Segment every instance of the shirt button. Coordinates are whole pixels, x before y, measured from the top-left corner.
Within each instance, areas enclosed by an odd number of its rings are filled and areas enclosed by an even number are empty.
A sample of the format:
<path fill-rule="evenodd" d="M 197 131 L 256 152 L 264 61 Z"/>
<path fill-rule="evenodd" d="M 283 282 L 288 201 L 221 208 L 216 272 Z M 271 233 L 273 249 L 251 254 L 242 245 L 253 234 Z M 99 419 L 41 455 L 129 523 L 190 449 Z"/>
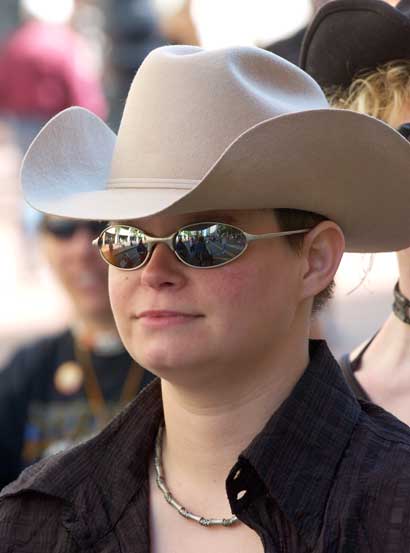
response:
<path fill-rule="evenodd" d="M 242 490 L 238 492 L 237 495 L 236 499 L 239 500 L 243 499 L 246 495 L 247 494 L 247 490 Z"/>

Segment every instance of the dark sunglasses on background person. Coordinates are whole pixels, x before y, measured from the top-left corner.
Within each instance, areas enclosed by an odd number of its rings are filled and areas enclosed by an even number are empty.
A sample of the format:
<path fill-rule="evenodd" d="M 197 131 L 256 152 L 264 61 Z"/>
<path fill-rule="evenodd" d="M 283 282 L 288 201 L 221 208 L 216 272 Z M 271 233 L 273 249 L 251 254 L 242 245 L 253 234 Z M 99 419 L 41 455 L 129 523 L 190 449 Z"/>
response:
<path fill-rule="evenodd" d="M 99 235 L 107 226 L 107 222 L 87 221 L 64 219 L 54 219 L 45 217 L 41 223 L 40 228 L 43 232 L 50 234 L 55 237 L 62 240 L 71 239 L 78 230 L 83 229 L 87 230 L 92 236 Z"/>
<path fill-rule="evenodd" d="M 181 262 L 190 267 L 205 269 L 219 267 L 237 259 L 246 251 L 249 243 L 253 241 L 293 235 L 307 232 L 311 229 L 296 230 L 254 235 L 246 232 L 237 227 L 219 222 L 199 222 L 182 227 L 169 236 L 160 238 L 151 236 L 136 227 L 125 225 L 113 225 L 105 228 L 93 242 L 99 249 L 101 256 L 108 264 L 123 270 L 134 270 L 142 267 L 149 259 L 155 245 L 161 243 L 165 243 Z"/>

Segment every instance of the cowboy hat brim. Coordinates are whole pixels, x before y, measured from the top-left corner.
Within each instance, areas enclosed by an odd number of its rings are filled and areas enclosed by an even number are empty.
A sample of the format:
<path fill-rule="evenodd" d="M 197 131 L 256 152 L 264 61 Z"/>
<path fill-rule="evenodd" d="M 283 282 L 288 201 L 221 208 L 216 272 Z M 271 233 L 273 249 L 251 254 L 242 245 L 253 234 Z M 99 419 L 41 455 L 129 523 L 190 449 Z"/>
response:
<path fill-rule="evenodd" d="M 407 14 L 381 0 L 335 0 L 325 5 L 316 15 L 306 33 L 303 41 L 300 58 L 300 67 L 313 77 L 323 88 L 348 87 L 358 73 L 367 70 L 373 70 L 389 61 L 410 59 L 410 20 Z"/>
<path fill-rule="evenodd" d="M 307 111 L 282 115 L 262 122 L 243 133 L 225 150 L 203 178 L 179 182 L 139 178 L 110 184 L 109 172 L 116 139 L 115 134 L 98 118 L 82 108 L 69 108 L 51 120 L 34 141 L 24 159 L 21 176 L 26 199 L 34 208 L 49 214 L 81 219 L 112 220 L 136 219 L 160 213 L 175 214 L 209 210 L 230 209 L 291 208 L 319 213 L 338 223 L 345 233 L 347 251 L 360 252 L 394 251 L 410 246 L 410 220 L 408 213 L 410 202 L 410 145 L 400 134 L 376 119 L 350 111 L 329 109 Z"/>

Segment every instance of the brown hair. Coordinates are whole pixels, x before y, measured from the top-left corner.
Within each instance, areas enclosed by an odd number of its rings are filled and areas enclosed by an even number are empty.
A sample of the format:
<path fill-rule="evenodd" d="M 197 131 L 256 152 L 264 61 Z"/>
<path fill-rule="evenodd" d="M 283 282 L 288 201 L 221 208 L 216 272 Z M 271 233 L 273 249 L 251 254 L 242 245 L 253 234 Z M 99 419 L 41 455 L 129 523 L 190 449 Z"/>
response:
<path fill-rule="evenodd" d="M 328 218 L 319 214 L 306 211 L 291 209 L 275 209 L 274 213 L 279 225 L 281 231 L 309 228 L 313 228 L 323 221 L 328 220 Z M 314 297 L 312 310 L 312 314 L 315 314 L 322 310 L 328 300 L 332 298 L 334 293 L 335 283 L 333 279 L 327 287 Z M 284 237 L 292 249 L 297 253 L 301 253 L 304 237 L 303 233 Z"/>

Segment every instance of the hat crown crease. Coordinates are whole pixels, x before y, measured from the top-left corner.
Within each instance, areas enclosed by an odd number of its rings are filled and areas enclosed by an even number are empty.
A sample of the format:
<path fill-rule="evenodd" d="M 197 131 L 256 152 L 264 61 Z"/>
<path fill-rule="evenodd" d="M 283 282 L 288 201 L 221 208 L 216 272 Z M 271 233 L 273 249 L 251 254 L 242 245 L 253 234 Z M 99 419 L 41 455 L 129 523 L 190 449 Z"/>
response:
<path fill-rule="evenodd" d="M 200 180 L 235 139 L 249 129 L 261 122 L 287 113 L 328 107 L 327 101 L 317 84 L 303 72 L 287 62 L 253 47 L 230 48 L 208 51 L 195 47 L 164 47 L 156 50 L 147 57 L 132 83 L 119 132 L 108 187 L 116 187 L 127 178 L 129 184 L 135 178 L 137 187 L 141 185 L 139 179 L 180 180 Z"/>

